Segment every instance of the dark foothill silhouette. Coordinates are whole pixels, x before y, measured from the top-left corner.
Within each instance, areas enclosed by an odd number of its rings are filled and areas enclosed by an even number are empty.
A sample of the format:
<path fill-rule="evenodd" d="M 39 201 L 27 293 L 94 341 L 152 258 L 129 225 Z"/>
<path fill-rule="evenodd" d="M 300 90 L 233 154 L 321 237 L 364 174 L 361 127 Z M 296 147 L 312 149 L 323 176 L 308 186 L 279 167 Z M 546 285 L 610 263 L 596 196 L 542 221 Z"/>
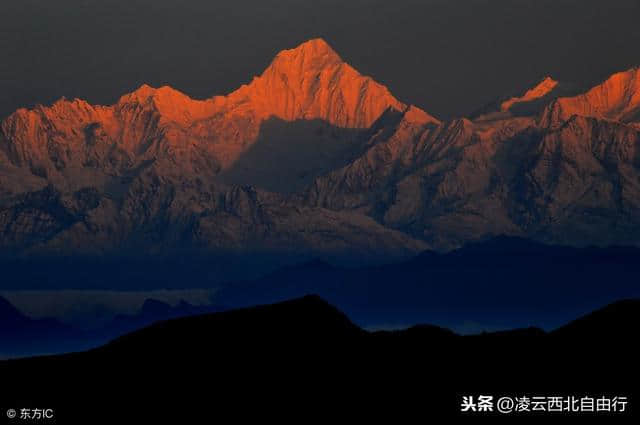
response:
<path fill-rule="evenodd" d="M 174 419 L 186 422 L 205 417 L 247 419 L 298 419 L 316 414 L 320 417 L 406 419 L 420 415 L 427 417 L 460 415 L 459 398 L 466 393 L 555 395 L 612 392 L 632 398 L 638 394 L 637 329 L 640 300 L 619 301 L 549 333 L 533 328 L 464 337 L 434 326 L 418 326 L 402 331 L 367 332 L 352 323 L 344 314 L 315 295 L 276 304 L 164 321 L 121 337 L 104 346 L 84 353 L 0 362 L 0 373 L 11 386 L 3 389 L 15 403 L 49 404 L 58 408 L 60 421 L 77 421 L 100 412 L 99 419 L 140 420 Z"/>

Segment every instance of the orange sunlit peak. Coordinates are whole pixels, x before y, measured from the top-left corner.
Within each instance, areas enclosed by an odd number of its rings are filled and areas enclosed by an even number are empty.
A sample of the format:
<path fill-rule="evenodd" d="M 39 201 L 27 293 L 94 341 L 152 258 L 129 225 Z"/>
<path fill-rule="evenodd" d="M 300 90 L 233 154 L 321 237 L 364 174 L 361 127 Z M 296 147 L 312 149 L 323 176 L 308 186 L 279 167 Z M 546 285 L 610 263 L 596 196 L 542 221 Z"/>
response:
<path fill-rule="evenodd" d="M 302 43 L 294 48 L 281 51 L 277 56 L 277 58 L 285 57 L 294 58 L 303 56 L 310 58 L 325 58 L 330 62 L 342 61 L 341 57 L 336 52 L 323 38 L 315 38 Z"/>
<path fill-rule="evenodd" d="M 514 105 L 520 103 L 530 102 L 544 97 L 553 91 L 558 85 L 560 83 L 548 75 L 532 88 L 526 91 L 522 96 L 509 99 L 501 104 L 501 111 L 507 111 Z"/>

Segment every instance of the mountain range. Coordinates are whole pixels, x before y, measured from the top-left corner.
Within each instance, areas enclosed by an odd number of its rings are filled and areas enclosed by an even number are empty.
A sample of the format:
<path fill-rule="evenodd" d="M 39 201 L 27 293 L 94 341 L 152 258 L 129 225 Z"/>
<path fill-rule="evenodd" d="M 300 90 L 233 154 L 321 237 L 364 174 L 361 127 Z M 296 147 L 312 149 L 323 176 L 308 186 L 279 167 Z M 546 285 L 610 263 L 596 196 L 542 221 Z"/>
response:
<path fill-rule="evenodd" d="M 402 103 L 385 87 L 352 68 L 322 39 L 314 39 L 278 54 L 262 74 L 230 94 L 197 101 L 169 87 L 153 88 L 145 85 L 110 106 L 93 105 L 78 99 L 62 99 L 52 105 L 18 110 L 1 122 L 0 140 L 0 250 L 4 256 L 163 256 L 181 252 L 196 255 L 243 256 L 253 258 L 277 258 L 280 264 L 314 257 L 340 264 L 390 262 L 409 258 L 427 249 L 445 251 L 496 235 L 509 235 L 568 245 L 637 245 L 640 240 L 640 68 L 618 73 L 584 93 L 574 93 L 550 76 L 516 96 L 502 97 L 473 117 L 442 122 L 416 106 Z"/>

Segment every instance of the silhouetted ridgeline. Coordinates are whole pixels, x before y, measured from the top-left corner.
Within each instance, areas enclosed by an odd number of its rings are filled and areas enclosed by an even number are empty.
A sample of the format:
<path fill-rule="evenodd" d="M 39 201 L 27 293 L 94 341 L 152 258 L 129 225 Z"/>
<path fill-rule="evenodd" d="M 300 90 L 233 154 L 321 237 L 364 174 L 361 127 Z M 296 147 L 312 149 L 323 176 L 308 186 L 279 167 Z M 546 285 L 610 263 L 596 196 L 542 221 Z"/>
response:
<path fill-rule="evenodd" d="M 1 389 L 16 406 L 26 404 L 56 406 L 62 424 L 99 410 L 101 419 L 154 420 L 173 418 L 184 422 L 230 414 L 239 419 L 256 418 L 295 419 L 301 414 L 322 417 L 407 419 L 418 413 L 427 419 L 440 414 L 458 416 L 461 394 L 521 395 L 600 394 L 605 392 L 632 398 L 638 394 L 637 336 L 640 300 L 618 302 L 551 333 L 530 329 L 463 337 L 437 327 L 421 326 L 402 331 L 367 332 L 354 325 L 345 315 L 315 295 L 273 305 L 165 321 L 119 338 L 103 347 L 85 353 L 0 362 L 0 373 L 12 387 Z"/>

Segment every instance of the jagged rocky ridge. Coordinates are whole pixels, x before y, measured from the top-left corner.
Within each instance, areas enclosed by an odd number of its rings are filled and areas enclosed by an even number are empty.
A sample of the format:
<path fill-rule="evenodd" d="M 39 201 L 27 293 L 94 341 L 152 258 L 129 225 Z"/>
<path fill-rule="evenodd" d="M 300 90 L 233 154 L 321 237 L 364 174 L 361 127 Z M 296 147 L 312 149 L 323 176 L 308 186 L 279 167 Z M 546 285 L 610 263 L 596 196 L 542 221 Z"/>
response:
<path fill-rule="evenodd" d="M 348 66 L 324 41 L 317 39 L 279 53 L 263 74 L 231 94 L 198 101 L 166 86 L 158 89 L 144 86 L 110 106 L 93 106 L 81 100 L 61 100 L 50 106 L 19 110 L 3 121 L 0 136 L 0 215 L 1 249 L 14 254 L 76 253 L 102 255 L 113 253 L 162 254 L 185 250 L 201 253 L 313 256 L 334 260 L 349 258 L 385 261 L 406 257 L 428 248 L 448 249 L 492 235 L 507 234 L 570 244 L 637 244 L 640 239 L 640 199 L 638 102 L 640 95 L 637 69 L 618 74 L 582 96 L 551 98 L 538 112 L 513 114 L 510 109 L 546 99 L 557 90 L 551 78 L 521 95 L 499 113 L 474 120 L 458 119 L 443 123 L 422 110 L 396 100 L 386 88 Z M 273 137 L 285 141 L 274 150 L 267 130 L 275 123 L 281 130 Z M 278 174 L 277 182 L 268 182 L 268 177 Z"/>
<path fill-rule="evenodd" d="M 385 226 L 402 231 L 439 249 L 455 248 L 469 241 L 497 234 L 517 235 L 547 242 L 580 245 L 637 244 L 640 240 L 640 142 L 637 99 L 640 95 L 639 70 L 635 69 L 612 77 L 586 94 L 552 100 L 538 114 L 481 116 L 478 120 L 459 119 L 437 125 L 414 119 L 406 113 L 394 114 L 393 123 L 374 134 L 369 150 L 346 166 L 318 178 L 305 194 L 307 203 L 337 210 L 351 210 L 370 215 Z"/>

